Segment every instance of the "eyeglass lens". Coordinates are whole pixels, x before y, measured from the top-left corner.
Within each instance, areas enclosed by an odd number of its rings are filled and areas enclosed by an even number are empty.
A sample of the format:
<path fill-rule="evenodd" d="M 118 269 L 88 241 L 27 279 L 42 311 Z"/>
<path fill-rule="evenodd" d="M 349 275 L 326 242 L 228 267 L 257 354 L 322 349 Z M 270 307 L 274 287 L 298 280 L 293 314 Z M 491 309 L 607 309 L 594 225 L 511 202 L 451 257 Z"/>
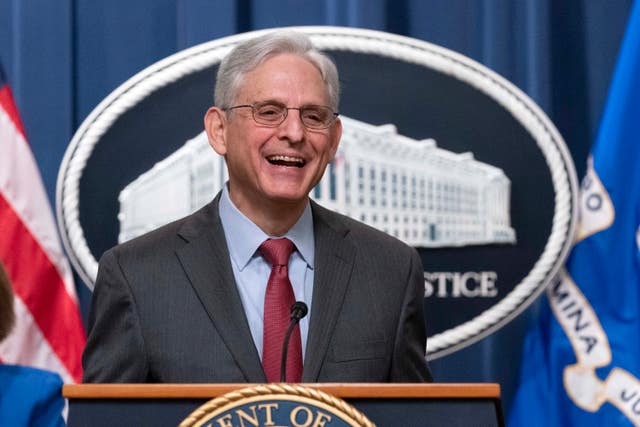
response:
<path fill-rule="evenodd" d="M 313 105 L 297 108 L 289 107 L 276 103 L 258 103 L 253 106 L 253 118 L 259 123 L 269 125 L 277 125 L 283 122 L 288 114 L 288 110 L 298 110 L 301 120 L 306 127 L 313 129 L 321 129 L 329 127 L 335 118 L 335 114 L 329 107 Z"/>

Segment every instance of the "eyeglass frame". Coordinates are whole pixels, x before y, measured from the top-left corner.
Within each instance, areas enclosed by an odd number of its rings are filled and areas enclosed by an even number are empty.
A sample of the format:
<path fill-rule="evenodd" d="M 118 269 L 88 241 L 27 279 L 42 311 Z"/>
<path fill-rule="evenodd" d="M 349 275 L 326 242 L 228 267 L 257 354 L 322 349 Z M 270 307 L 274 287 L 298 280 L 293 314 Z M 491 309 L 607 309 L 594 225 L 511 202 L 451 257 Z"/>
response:
<path fill-rule="evenodd" d="M 300 120 L 304 127 L 310 130 L 322 130 L 330 128 L 339 116 L 339 112 L 335 112 L 331 107 L 323 105 L 307 105 L 300 107 L 289 107 L 281 103 L 272 101 L 263 101 L 261 102 L 256 102 L 252 104 L 245 104 L 233 106 L 231 107 L 221 108 L 222 111 L 231 111 L 240 108 L 251 108 L 252 112 L 252 119 L 258 124 L 270 127 L 276 127 L 281 125 L 287 119 L 289 110 L 298 110 Z M 311 127 L 306 124 L 302 116 L 303 110 L 311 107 L 320 107 L 328 109 L 331 113 L 332 117 L 331 121 L 325 127 Z M 275 123 L 264 123 L 257 120 L 255 114 L 257 107 L 263 105 L 269 105 L 278 106 L 283 108 L 283 113 L 279 122 Z"/>

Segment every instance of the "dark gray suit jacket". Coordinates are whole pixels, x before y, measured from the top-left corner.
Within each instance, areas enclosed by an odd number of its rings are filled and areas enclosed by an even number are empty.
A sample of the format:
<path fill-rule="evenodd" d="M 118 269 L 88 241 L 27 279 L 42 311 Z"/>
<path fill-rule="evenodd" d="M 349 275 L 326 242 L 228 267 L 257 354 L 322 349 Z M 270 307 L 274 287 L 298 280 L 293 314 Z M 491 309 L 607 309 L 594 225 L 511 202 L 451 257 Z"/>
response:
<path fill-rule="evenodd" d="M 107 251 L 101 259 L 90 312 L 88 338 L 83 356 L 84 382 L 162 382 L 166 383 L 217 382 L 266 382 L 265 377 L 236 286 L 222 226 L 218 218 L 218 198 L 192 215 Z M 313 295 L 308 340 L 302 382 L 415 382 L 432 380 L 424 357 L 426 339 L 423 316 L 423 269 L 417 252 L 394 238 L 312 203 L 315 237 L 315 265 Z"/>

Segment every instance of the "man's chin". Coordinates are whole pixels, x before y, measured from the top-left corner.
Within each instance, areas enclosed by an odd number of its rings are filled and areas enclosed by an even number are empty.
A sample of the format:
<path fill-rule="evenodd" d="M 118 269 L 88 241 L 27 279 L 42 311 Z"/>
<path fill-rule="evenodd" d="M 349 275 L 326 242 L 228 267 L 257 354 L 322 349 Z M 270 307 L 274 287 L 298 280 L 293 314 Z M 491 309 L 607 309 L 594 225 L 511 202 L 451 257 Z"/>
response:
<path fill-rule="evenodd" d="M 284 186 L 276 184 L 276 185 L 263 188 L 263 192 L 264 199 L 272 203 L 278 203 L 286 205 L 295 205 L 299 203 L 305 203 L 308 199 L 309 191 L 302 190 L 306 186 L 298 185 Z"/>
<path fill-rule="evenodd" d="M 276 193 L 269 194 L 267 198 L 272 202 L 290 206 L 295 206 L 299 204 L 306 203 L 308 199 L 308 193 L 303 193 L 305 194 L 299 192 L 295 193 L 278 192 Z"/>

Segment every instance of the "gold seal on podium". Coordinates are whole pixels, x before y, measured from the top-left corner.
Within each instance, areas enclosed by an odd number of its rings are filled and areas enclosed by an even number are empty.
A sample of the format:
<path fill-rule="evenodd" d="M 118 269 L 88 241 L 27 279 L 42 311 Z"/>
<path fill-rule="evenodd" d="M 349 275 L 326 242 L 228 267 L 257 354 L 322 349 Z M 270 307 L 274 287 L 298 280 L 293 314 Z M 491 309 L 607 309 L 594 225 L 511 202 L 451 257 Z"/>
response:
<path fill-rule="evenodd" d="M 342 427 L 370 427 L 375 425 L 353 406 L 342 400 L 319 390 L 298 385 L 284 384 L 269 384 L 250 387 L 231 392 L 205 403 L 183 420 L 179 427 Z"/>

